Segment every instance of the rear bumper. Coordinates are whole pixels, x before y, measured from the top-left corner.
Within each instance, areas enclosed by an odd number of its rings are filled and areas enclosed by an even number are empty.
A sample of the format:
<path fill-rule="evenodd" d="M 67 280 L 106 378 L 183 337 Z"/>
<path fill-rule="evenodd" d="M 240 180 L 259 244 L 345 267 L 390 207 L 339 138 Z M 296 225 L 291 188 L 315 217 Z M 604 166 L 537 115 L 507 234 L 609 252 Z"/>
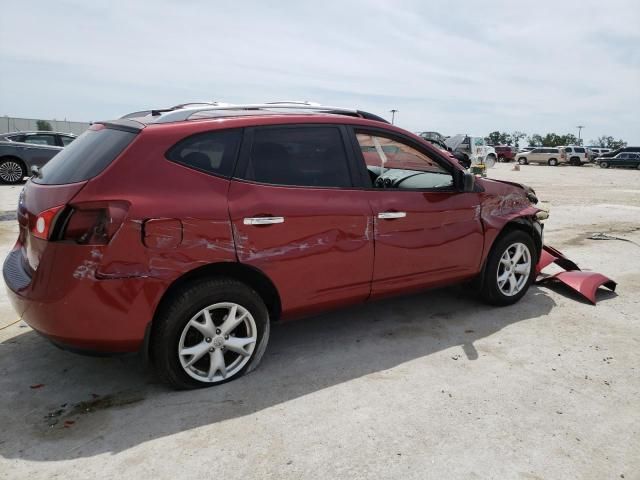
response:
<path fill-rule="evenodd" d="M 77 247 L 73 249 L 74 255 L 69 255 L 62 249 L 52 252 L 31 277 L 24 268 L 21 250 L 17 249 L 11 252 L 4 261 L 3 274 L 9 299 L 19 316 L 36 331 L 63 348 L 80 352 L 107 353 L 122 353 L 139 351 L 144 341 L 146 327 L 152 319 L 155 307 L 165 287 L 162 282 L 152 278 L 135 277 L 103 280 L 88 272 L 92 253 Z M 79 267 L 83 266 L 82 275 L 78 275 Z"/>

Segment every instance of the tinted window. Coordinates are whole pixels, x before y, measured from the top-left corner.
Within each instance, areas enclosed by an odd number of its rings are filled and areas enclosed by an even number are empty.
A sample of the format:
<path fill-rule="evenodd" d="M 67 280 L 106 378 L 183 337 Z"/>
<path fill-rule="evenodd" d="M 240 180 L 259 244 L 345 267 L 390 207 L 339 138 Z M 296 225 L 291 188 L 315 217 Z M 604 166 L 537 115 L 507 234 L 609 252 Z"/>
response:
<path fill-rule="evenodd" d="M 357 139 L 370 177 L 375 188 L 421 189 L 448 188 L 453 185 L 453 179 L 450 173 L 443 168 L 438 163 L 423 152 L 406 143 L 395 139 L 362 132 L 357 134 Z"/>
<path fill-rule="evenodd" d="M 242 134 L 240 130 L 225 130 L 198 134 L 182 140 L 175 145 L 167 152 L 166 157 L 170 160 L 197 170 L 225 177 L 231 176 L 235 163 Z"/>
<path fill-rule="evenodd" d="M 575 148 L 575 152 L 578 153 L 585 153 L 585 149 L 580 147 L 579 148 Z"/>
<path fill-rule="evenodd" d="M 348 163 L 340 130 L 335 127 L 293 127 L 289 128 L 278 127 L 274 128 L 256 128 L 248 164 L 244 177 L 248 180 L 271 184 L 297 186 L 328 187 L 347 187 L 352 186 Z"/>
<path fill-rule="evenodd" d="M 99 124 L 93 126 L 51 159 L 40 171 L 40 177 L 34 177 L 35 183 L 48 184 L 63 184 L 79 182 L 90 179 L 104 170 L 124 149 L 134 138 L 136 134 L 128 132 L 106 128 Z"/>
<path fill-rule="evenodd" d="M 40 134 L 36 135 L 27 135 L 23 141 L 25 143 L 40 145 L 47 145 L 56 146 L 56 140 L 54 135 L 44 134 Z"/>

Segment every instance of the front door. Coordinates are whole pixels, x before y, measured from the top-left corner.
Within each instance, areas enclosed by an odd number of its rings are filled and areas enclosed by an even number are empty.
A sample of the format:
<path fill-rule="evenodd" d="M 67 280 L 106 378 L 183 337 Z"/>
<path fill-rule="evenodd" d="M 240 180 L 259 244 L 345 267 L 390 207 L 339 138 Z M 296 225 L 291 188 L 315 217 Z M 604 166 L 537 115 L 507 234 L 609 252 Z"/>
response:
<path fill-rule="evenodd" d="M 371 210 L 365 190 L 354 188 L 353 153 L 345 148 L 346 129 L 335 125 L 292 125 L 261 127 L 246 129 L 237 173 L 231 183 L 228 198 L 238 260 L 262 271 L 273 281 L 280 295 L 284 316 L 293 316 L 327 308 L 365 300 L 369 296 L 373 262 L 373 247 Z"/>
<path fill-rule="evenodd" d="M 406 138 L 389 136 L 377 131 L 356 130 L 356 136 L 362 155 L 360 161 L 365 163 L 373 187 L 368 192 L 374 218 L 375 257 L 372 290 L 372 295 L 383 295 L 443 284 L 471 277 L 479 272 L 483 245 L 483 233 L 480 217 L 480 202 L 478 193 L 461 193 L 454 188 L 453 167 L 435 156 L 424 147 Z"/>

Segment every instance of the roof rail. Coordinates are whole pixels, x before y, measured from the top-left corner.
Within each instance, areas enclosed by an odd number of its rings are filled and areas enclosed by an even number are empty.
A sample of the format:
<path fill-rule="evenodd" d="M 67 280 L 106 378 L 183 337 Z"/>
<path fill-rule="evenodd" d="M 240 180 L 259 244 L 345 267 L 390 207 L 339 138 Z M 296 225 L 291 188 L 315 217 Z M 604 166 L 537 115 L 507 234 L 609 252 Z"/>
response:
<path fill-rule="evenodd" d="M 203 112 L 232 110 L 236 111 L 243 110 L 272 110 L 277 109 L 314 111 L 320 113 L 340 114 L 357 117 L 388 123 L 385 119 L 374 114 L 354 109 L 322 105 L 317 103 L 305 101 L 281 101 L 275 102 L 249 104 L 234 104 L 218 102 L 195 102 L 182 104 L 167 108 L 133 112 L 120 118 L 132 118 L 144 116 L 151 116 L 156 117 L 152 123 L 168 123 L 188 120 L 193 114 Z"/>

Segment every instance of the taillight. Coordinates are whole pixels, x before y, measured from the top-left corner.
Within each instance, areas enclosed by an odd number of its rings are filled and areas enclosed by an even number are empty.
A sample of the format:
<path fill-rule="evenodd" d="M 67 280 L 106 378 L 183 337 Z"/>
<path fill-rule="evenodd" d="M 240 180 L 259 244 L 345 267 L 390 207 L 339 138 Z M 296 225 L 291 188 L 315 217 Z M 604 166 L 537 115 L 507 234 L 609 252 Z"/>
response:
<path fill-rule="evenodd" d="M 79 244 L 88 245 L 102 245 L 107 244 L 119 229 L 126 216 L 128 205 L 124 202 L 90 202 L 71 205 L 69 212 L 60 228 L 56 240 L 71 241 Z"/>
<path fill-rule="evenodd" d="M 65 206 L 58 206 L 46 210 L 37 215 L 31 224 L 31 233 L 36 237 L 45 240 L 47 240 L 55 222 L 57 215 Z"/>

